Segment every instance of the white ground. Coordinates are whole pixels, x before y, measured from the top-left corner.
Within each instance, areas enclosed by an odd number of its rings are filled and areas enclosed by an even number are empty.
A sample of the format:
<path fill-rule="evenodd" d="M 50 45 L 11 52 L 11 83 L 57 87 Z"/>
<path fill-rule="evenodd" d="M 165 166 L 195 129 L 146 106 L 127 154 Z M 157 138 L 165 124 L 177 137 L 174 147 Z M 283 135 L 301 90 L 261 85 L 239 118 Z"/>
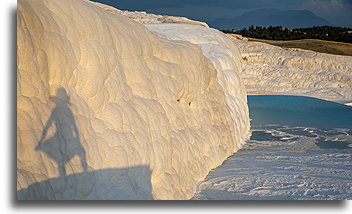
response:
<path fill-rule="evenodd" d="M 352 199 L 352 130 L 336 129 L 326 131 L 318 129 L 294 127 L 267 126 L 265 127 L 259 127 L 253 130 L 253 136 L 257 140 L 252 140 L 248 143 L 242 149 L 227 160 L 219 167 L 211 172 L 207 177 L 199 186 L 196 194 L 192 199 L 199 200 L 306 200 L 332 199 L 330 200 Z"/>

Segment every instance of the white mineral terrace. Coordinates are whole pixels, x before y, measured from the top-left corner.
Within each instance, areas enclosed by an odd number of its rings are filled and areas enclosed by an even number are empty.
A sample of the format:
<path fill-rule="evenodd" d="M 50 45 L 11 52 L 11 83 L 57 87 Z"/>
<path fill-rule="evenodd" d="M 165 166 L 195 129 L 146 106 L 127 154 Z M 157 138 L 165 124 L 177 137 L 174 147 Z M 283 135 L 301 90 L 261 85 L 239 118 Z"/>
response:
<path fill-rule="evenodd" d="M 242 69 L 238 50 L 226 36 L 214 30 L 191 23 L 190 29 L 203 29 L 201 38 L 193 38 L 192 42 L 170 40 L 156 35 L 141 24 L 89 2 L 80 0 L 41 0 L 35 1 L 19 0 L 18 5 L 18 31 L 17 158 L 17 182 L 18 198 L 23 199 L 190 199 L 194 194 L 198 183 L 204 179 L 210 170 L 218 166 L 229 156 L 238 150 L 249 137 L 249 118 L 245 89 L 238 76 Z M 212 47 L 213 55 L 202 53 Z M 228 50 L 213 47 L 214 42 Z"/>
<path fill-rule="evenodd" d="M 227 34 L 235 43 L 240 50 L 243 61 L 243 69 L 240 75 L 244 82 L 248 94 L 297 95 L 314 97 L 341 103 L 346 104 L 351 103 L 352 99 L 352 56 L 344 56 L 321 53 L 295 48 L 283 48 L 259 42 L 250 42 L 245 40 L 237 35 L 233 35 Z"/>

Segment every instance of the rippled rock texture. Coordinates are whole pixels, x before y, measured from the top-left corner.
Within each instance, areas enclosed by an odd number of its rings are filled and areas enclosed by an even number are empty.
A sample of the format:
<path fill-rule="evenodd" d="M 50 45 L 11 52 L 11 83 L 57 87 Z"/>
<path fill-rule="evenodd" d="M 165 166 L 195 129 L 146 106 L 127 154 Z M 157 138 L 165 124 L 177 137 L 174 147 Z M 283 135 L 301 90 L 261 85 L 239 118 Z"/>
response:
<path fill-rule="evenodd" d="M 249 125 L 248 109 L 243 85 L 238 83 L 237 74 L 223 79 L 227 83 L 219 84 L 219 72 L 226 72 L 205 56 L 201 48 L 187 41 L 173 41 L 156 35 L 148 30 L 145 26 L 120 15 L 111 13 L 100 7 L 87 1 L 77 0 L 39 0 L 35 1 L 19 0 L 17 18 L 18 73 L 17 80 L 17 199 L 190 199 L 195 192 L 197 183 L 204 179 L 211 169 L 221 164 L 225 158 L 238 150 L 248 137 Z M 230 64 L 240 64 L 238 58 L 228 58 Z M 226 91 L 225 84 L 235 84 L 229 87 L 237 93 Z M 237 67 L 234 72 L 240 72 L 241 67 Z"/>

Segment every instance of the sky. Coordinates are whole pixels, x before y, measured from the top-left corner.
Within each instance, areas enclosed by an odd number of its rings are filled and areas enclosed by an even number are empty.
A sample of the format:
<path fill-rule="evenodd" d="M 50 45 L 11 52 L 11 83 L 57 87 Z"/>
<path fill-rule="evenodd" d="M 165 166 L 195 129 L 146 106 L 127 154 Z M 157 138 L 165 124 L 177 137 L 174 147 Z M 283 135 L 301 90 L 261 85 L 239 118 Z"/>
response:
<path fill-rule="evenodd" d="M 181 16 L 187 17 L 195 20 L 206 21 L 206 22 L 215 20 L 219 18 L 232 18 L 241 15 L 245 12 L 263 8 L 274 8 L 284 10 L 309 10 L 318 16 L 325 19 L 336 26 L 352 27 L 352 0 L 93 0 L 113 6 L 120 9 L 143 11 L 159 14 L 163 14 Z"/>

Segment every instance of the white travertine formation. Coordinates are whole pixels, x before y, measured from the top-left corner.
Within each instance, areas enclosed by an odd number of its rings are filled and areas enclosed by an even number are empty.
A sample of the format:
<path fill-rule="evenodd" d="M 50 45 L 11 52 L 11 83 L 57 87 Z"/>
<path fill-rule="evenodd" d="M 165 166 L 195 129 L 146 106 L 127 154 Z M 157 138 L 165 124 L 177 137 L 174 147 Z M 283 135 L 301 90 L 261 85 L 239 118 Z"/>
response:
<path fill-rule="evenodd" d="M 239 74 L 243 79 L 248 94 L 273 94 L 300 95 L 313 97 L 343 103 L 347 103 L 352 101 L 352 57 L 327 54 L 295 48 L 283 48 L 259 42 L 250 42 L 243 40 L 237 39 L 233 36 L 229 36 L 235 43 L 239 47 L 243 61 L 243 71 Z"/>
<path fill-rule="evenodd" d="M 187 41 L 198 46 L 202 49 L 203 53 L 212 63 L 217 71 L 217 78 L 219 83 L 222 87 L 225 94 L 227 103 L 230 108 L 232 117 L 235 118 L 241 118 L 241 115 L 248 115 L 247 97 L 246 90 L 242 81 L 238 74 L 242 71 L 242 65 L 239 51 L 232 41 L 228 39 L 226 35 L 215 29 L 198 26 L 182 24 L 148 24 L 147 26 L 151 31 L 156 33 L 162 37 L 168 38 L 166 39 Z M 234 123 L 239 133 L 247 133 L 250 128 L 249 121 L 242 120 L 242 121 L 235 119 Z M 236 142 L 240 142 L 242 146 L 245 142 L 249 137 L 249 135 L 244 135 L 242 136 L 237 136 Z"/>
<path fill-rule="evenodd" d="M 114 14 L 125 16 L 129 18 L 142 24 L 154 24 L 171 23 L 188 24 L 193 25 L 197 25 L 209 28 L 209 26 L 204 22 L 191 20 L 185 17 L 178 17 L 165 15 L 161 15 L 149 13 L 142 11 L 126 11 L 128 10 L 123 11 L 107 5 L 92 1 L 91 3 L 92 3 Z"/>
<path fill-rule="evenodd" d="M 144 26 L 125 17 L 111 13 L 87 1 L 77 0 L 19 0 L 17 18 L 18 73 L 17 88 L 17 198 L 25 199 L 190 199 L 194 193 L 197 185 L 211 169 L 222 163 L 224 159 L 239 149 L 248 136 L 249 118 L 244 89 L 237 74 L 241 68 L 238 52 L 225 51 L 217 53 L 220 49 L 212 48 L 213 53 L 205 51 L 212 45 L 200 44 L 204 41 L 229 47 L 229 42 L 210 31 L 206 32 L 211 39 L 196 41 L 173 41 L 156 36 Z M 233 58 L 225 55 L 232 54 Z"/>

